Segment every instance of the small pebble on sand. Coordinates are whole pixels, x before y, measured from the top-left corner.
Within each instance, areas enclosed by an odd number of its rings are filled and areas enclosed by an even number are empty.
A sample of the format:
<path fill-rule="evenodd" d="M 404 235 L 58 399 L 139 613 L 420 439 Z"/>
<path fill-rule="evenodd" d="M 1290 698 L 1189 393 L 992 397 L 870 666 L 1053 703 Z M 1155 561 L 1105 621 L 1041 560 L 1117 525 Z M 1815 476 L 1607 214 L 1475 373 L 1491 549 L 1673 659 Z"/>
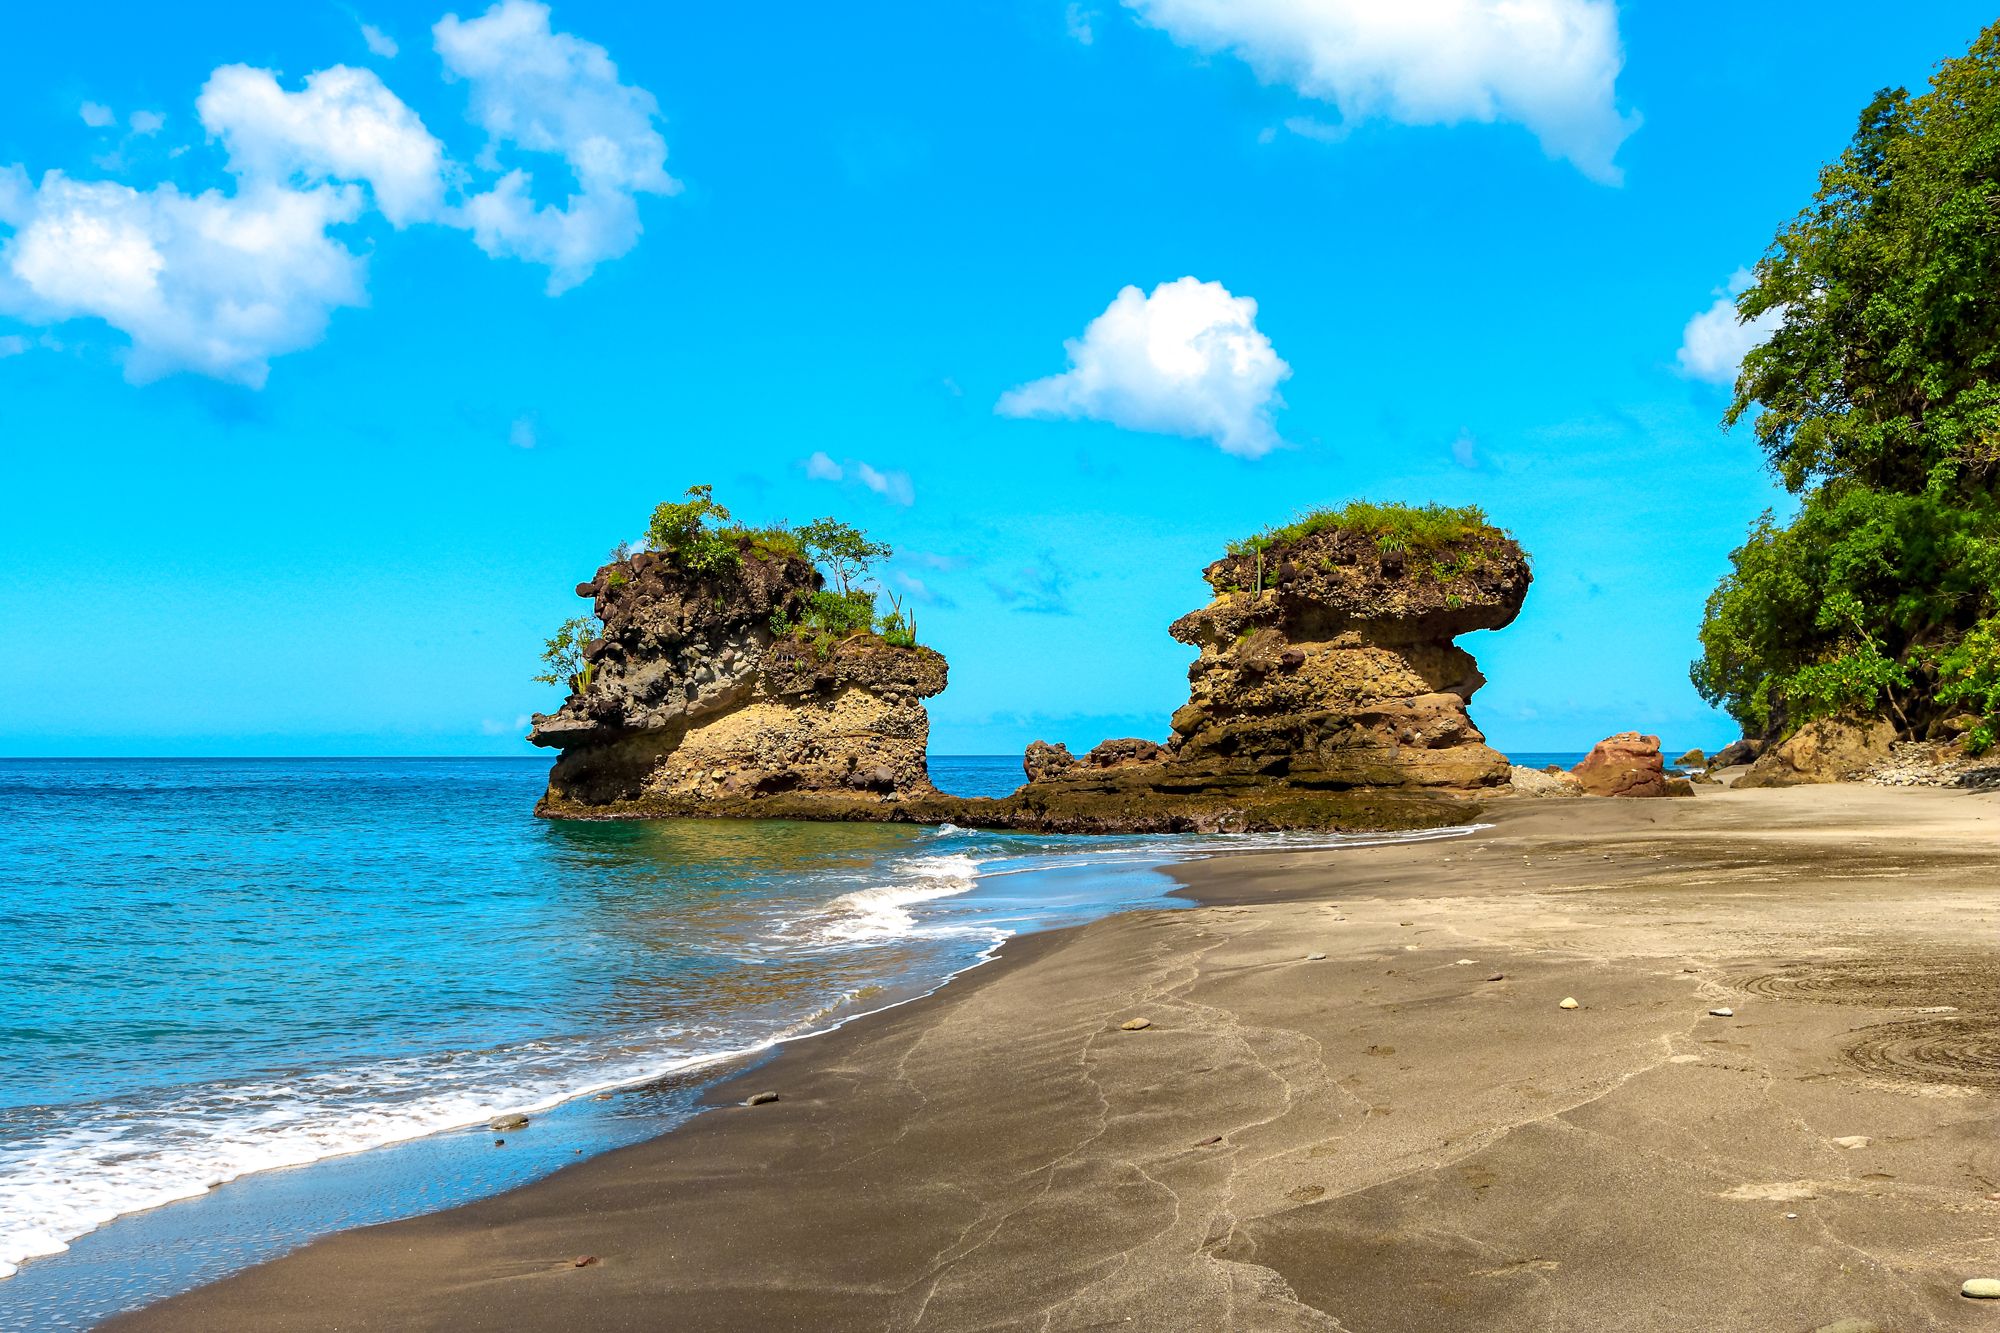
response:
<path fill-rule="evenodd" d="M 1222 1136 L 1214 1135 L 1199 1141 L 1193 1146 L 1200 1147 L 1211 1146 L 1222 1142 Z"/>
<path fill-rule="evenodd" d="M 598 1263 L 597 1257 L 593 1255 L 582 1255 L 577 1257 L 572 1261 L 574 1267 L 581 1268 L 594 1265 Z"/>
<path fill-rule="evenodd" d="M 1981 1277 L 1968 1279 L 1961 1285 L 1961 1296 L 1973 1299 L 2000 1299 L 2000 1278 Z"/>
<path fill-rule="evenodd" d="M 1462 958 L 1455 961 L 1454 966 L 1460 966 L 1475 965 L 1476 960 L 1466 958 Z"/>
<path fill-rule="evenodd" d="M 498 1116 L 490 1122 L 489 1128 L 495 1131 L 507 1131 L 525 1128 L 529 1123 L 528 1117 L 517 1114 Z"/>
<path fill-rule="evenodd" d="M 1734 1016 L 1733 1008 L 1725 1007 L 1719 1007 L 1708 1010 L 1709 1016 L 1723 1017 L 1725 1018 Z"/>
<path fill-rule="evenodd" d="M 1318 961 L 1325 960 L 1328 956 L 1323 952 L 1314 952 L 1306 956 L 1307 961 Z"/>
<path fill-rule="evenodd" d="M 1496 982 L 1505 980 L 1505 973 L 1495 973 L 1490 975 L 1485 979 L 1489 982 Z"/>
<path fill-rule="evenodd" d="M 1125 1021 L 1120 1025 L 1122 1030 L 1129 1031 L 1138 1031 L 1146 1029 L 1151 1026 L 1150 1020 L 1143 1018 L 1134 1018 Z"/>
<path fill-rule="evenodd" d="M 1830 1140 L 1834 1145 L 1847 1150 L 1855 1150 L 1867 1147 L 1872 1140 L 1867 1136 L 1854 1135 L 1837 1137 Z"/>
<path fill-rule="evenodd" d="M 1796 1220 L 1799 1215 L 1794 1212 L 1789 1212 L 1784 1215 L 1787 1220 Z"/>
<path fill-rule="evenodd" d="M 774 1091 L 762 1091 L 752 1095 L 744 1101 L 743 1106 L 756 1106 L 774 1103 L 780 1101 L 779 1094 Z"/>
<path fill-rule="evenodd" d="M 1559 1002 L 1559 1008 L 1566 1010 L 1574 1010 L 1579 1008 L 1579 1002 L 1573 997 L 1566 997 Z"/>

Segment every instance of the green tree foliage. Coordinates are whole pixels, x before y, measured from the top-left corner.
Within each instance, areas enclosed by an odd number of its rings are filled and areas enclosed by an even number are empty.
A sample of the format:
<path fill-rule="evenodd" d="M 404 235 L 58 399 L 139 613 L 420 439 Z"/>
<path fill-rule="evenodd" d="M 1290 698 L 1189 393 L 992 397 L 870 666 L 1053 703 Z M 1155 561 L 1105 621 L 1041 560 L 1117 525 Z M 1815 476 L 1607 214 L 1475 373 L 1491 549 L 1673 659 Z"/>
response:
<path fill-rule="evenodd" d="M 887 543 L 870 540 L 864 531 L 833 518 L 815 519 L 796 533 L 810 559 L 829 573 L 842 596 L 851 591 L 855 582 L 868 576 L 877 561 L 890 558 L 894 552 Z"/>
<path fill-rule="evenodd" d="M 552 685 L 565 685 L 574 694 L 580 695 L 587 692 L 595 672 L 595 665 L 583 659 L 583 648 L 601 634 L 601 627 L 593 617 L 576 617 L 565 621 L 554 636 L 546 640 L 542 660 L 545 670 L 532 678 L 537 682 Z"/>
<path fill-rule="evenodd" d="M 689 488 L 683 501 L 658 504 L 649 525 L 648 540 L 652 549 L 680 568 L 695 574 L 717 574 L 735 569 L 740 557 L 736 535 L 726 527 L 731 517 L 729 509 L 712 499 L 712 485 L 697 485 Z"/>
<path fill-rule="evenodd" d="M 1939 662 L 1939 702 L 1947 706 L 1965 708 L 1981 720 L 1965 734 L 1966 749 L 1978 755 L 1991 750 L 2000 736 L 2000 617 L 1990 617 L 1976 624 Z"/>
<path fill-rule="evenodd" d="M 1849 148 L 1823 170 L 1813 203 L 1781 229 L 1737 305 L 1744 319 L 1776 313 L 1775 332 L 1745 357 L 1725 425 L 1748 418 L 1774 472 L 1802 500 L 1797 518 L 1782 527 L 1767 513 L 1732 557 L 1733 569 L 1708 601 L 1693 680 L 1706 699 L 1725 707 L 1753 734 L 1788 730 L 1811 717 L 1846 711 L 1878 712 L 1918 735 L 1949 706 L 1978 706 L 1991 720 L 1995 700 L 1978 685 L 1993 664 L 1992 634 L 1977 632 L 2000 608 L 2000 280 L 2000 25 L 1994 25 L 1961 58 L 1943 62 L 1924 95 L 1889 89 L 1869 103 Z"/>

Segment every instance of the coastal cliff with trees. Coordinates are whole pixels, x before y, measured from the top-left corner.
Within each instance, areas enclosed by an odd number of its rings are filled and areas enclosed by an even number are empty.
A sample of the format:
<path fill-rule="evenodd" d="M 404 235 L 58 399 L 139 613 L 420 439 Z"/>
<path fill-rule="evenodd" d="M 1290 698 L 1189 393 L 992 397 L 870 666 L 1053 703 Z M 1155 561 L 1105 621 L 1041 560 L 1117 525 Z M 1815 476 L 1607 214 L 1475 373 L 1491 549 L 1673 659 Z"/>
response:
<path fill-rule="evenodd" d="M 1708 600 L 1692 675 L 1697 690 L 1770 747 L 1752 779 L 1799 781 L 1886 755 L 1891 741 L 1929 741 L 1981 755 L 2000 739 L 2000 249 L 2000 26 L 1996 24 L 1962 57 L 1941 64 L 1927 93 L 1885 90 L 1868 105 L 1847 151 L 1823 169 L 1813 202 L 1781 229 L 1737 303 L 1742 319 L 1770 324 L 1770 335 L 1744 358 L 1726 424 L 1748 420 L 1774 473 L 1799 504 L 1788 522 L 1766 512 L 1731 558 L 1732 569 Z"/>
<path fill-rule="evenodd" d="M 1468 799 L 1506 789 L 1512 770 L 1472 723 L 1466 706 L 1484 679 L 1455 636 L 1512 622 L 1532 580 L 1525 553 L 1477 509 L 1364 504 L 1314 512 L 1236 543 L 1202 573 L 1213 599 L 1171 626 L 1174 638 L 1197 649 L 1188 702 L 1173 715 L 1167 740 L 1110 740 L 1083 756 L 1037 741 L 1023 758 L 1027 784 L 1006 799 L 964 799 L 936 791 L 926 770 L 927 700 L 946 687 L 947 667 L 897 601 L 881 614 L 871 572 L 891 548 L 833 517 L 798 527 L 744 527 L 701 485 L 655 511 L 643 551 L 620 550 L 575 591 L 593 600 L 594 615 L 569 620 L 547 644 L 543 680 L 571 690 L 557 712 L 534 717 L 531 741 L 561 751 L 539 812 L 572 819 L 709 815 L 889 820 L 1078 832 L 1437 826 L 1469 817 Z"/>

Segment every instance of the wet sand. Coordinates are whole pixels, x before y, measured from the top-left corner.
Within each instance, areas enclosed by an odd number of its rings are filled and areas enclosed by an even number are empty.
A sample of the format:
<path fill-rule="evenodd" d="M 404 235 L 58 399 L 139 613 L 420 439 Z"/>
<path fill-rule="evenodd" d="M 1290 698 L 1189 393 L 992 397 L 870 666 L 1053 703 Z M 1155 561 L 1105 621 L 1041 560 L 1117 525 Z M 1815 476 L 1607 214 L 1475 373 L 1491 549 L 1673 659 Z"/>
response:
<path fill-rule="evenodd" d="M 1457 842 L 1356 851 L 1221 857 L 1179 871 L 1199 909 L 1135 913 L 1009 944 L 999 960 L 919 1002 L 795 1046 L 716 1089 L 718 1103 L 774 1089 L 778 1103 L 719 1109 L 664 1137 L 602 1156 L 510 1193 L 432 1216 L 349 1232 L 106 1325 L 125 1330 L 1218 1329 L 1428 1333 L 1451 1330 L 1809 1330 L 1850 1318 L 1891 1330 L 2000 1330 L 2000 1304 L 1960 1298 L 1964 1277 L 2000 1275 L 2000 796 L 1842 787 L 1743 792 L 1706 789 L 1695 801 L 1496 801 L 1491 830 Z"/>

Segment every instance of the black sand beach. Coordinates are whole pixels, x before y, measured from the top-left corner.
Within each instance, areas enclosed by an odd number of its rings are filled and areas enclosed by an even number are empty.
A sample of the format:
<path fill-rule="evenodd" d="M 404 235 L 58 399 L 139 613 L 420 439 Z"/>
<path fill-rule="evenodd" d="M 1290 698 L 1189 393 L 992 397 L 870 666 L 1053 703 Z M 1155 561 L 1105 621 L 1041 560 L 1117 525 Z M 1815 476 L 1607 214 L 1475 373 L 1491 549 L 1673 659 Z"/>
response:
<path fill-rule="evenodd" d="M 344 1234 L 106 1325 L 128 1330 L 961 1329 L 1748 1330 L 1993 1328 L 2000 1308 L 1959 1296 L 1962 1280 L 2000 1268 L 2000 796 L 1843 786 L 1717 793 L 1681 801 L 1513 800 L 1488 807 L 1493 829 L 1447 845 L 1217 858 L 1181 872 L 1199 910 L 1135 913 L 1009 944 L 999 960 L 924 1000 L 787 1049 L 715 1090 L 718 1109 L 671 1133 L 469 1207 Z M 732 1105 L 768 1089 L 776 1104 Z"/>

